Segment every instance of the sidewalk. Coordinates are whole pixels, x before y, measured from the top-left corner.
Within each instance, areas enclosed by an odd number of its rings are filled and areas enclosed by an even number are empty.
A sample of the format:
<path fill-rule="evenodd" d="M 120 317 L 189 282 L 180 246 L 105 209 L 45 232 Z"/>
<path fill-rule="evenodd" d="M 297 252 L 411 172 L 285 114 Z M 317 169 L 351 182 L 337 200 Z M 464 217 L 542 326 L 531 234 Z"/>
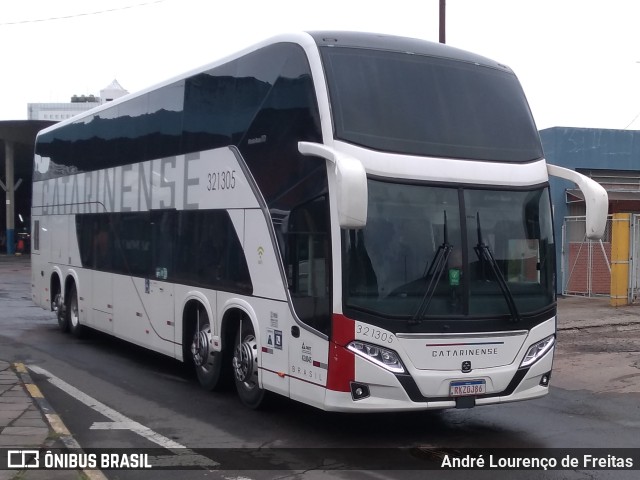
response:
<path fill-rule="evenodd" d="M 40 398 L 44 401 L 38 388 L 32 382 L 27 370 L 20 364 L 13 364 L 0 360 L 0 450 L 8 449 L 62 448 L 63 446 L 50 424 L 38 403 Z M 72 470 L 26 470 L 0 470 L 0 480 L 18 479 L 23 480 L 77 480 L 83 478 L 82 474 L 78 471 Z M 2 464 L 8 463 L 8 454 L 6 459 L 0 459 Z"/>
<path fill-rule="evenodd" d="M 0 447 L 13 447 L 18 446 L 28 448 L 39 447 L 44 445 L 49 436 L 49 425 L 44 419 L 42 413 L 34 403 L 31 396 L 26 389 L 21 379 L 9 363 L 0 360 Z"/>

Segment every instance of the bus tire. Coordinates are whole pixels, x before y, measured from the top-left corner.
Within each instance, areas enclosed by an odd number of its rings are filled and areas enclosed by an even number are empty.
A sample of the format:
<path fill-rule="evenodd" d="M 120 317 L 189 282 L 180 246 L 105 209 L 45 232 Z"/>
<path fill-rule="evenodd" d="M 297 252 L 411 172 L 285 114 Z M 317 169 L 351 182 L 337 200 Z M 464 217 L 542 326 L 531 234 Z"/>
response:
<path fill-rule="evenodd" d="M 199 383 L 203 389 L 211 391 L 216 389 L 220 384 L 223 359 L 223 352 L 214 352 L 213 349 L 212 331 L 210 322 L 205 308 L 200 304 L 196 310 L 197 320 L 194 324 L 190 350 L 191 360 L 194 365 Z"/>
<path fill-rule="evenodd" d="M 265 398 L 265 390 L 259 387 L 258 376 L 258 348 L 254 330 L 250 320 L 245 317 L 241 321 L 236 338 L 232 363 L 236 388 L 239 398 L 244 405 L 252 409 L 257 409 L 261 407 Z"/>
<path fill-rule="evenodd" d="M 66 306 L 63 302 L 61 292 L 58 291 L 55 296 L 52 302 L 52 307 L 56 314 L 60 330 L 64 333 L 69 333 L 69 324 L 68 317 L 66 313 Z"/>
<path fill-rule="evenodd" d="M 73 335 L 78 338 L 82 336 L 84 327 L 80 324 L 78 298 L 77 291 L 75 284 L 72 284 L 70 288 L 66 299 L 64 312 L 69 331 Z"/>

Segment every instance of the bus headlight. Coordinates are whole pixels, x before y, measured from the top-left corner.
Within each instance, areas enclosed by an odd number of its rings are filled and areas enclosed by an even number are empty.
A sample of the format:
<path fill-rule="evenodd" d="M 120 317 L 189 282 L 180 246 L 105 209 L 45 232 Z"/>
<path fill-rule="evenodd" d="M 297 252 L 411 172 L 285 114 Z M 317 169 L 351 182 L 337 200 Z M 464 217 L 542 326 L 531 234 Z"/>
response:
<path fill-rule="evenodd" d="M 353 341 L 346 347 L 351 351 L 360 356 L 394 373 L 404 373 L 405 369 L 398 355 L 395 351 L 360 341 Z"/>
<path fill-rule="evenodd" d="M 529 367 L 537 361 L 542 357 L 552 348 L 555 343 L 555 335 L 552 335 L 536 343 L 529 348 L 520 366 L 521 367 Z"/>

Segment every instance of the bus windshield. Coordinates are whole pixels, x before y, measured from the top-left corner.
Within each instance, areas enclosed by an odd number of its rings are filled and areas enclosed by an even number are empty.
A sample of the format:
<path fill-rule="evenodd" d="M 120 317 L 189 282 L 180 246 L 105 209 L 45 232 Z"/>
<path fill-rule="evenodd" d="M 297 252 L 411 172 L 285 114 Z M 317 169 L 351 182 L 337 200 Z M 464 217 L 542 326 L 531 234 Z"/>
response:
<path fill-rule="evenodd" d="M 543 154 L 537 130 L 524 94 L 515 75 L 507 69 L 502 70 L 469 62 L 408 53 L 344 47 L 322 47 L 321 51 L 329 89 L 335 137 L 347 142 L 380 151 L 423 156 L 509 162 L 526 162 L 542 158 Z"/>
<path fill-rule="evenodd" d="M 554 301 L 554 247 L 549 192 L 547 187 L 524 190 L 499 190 L 441 187 L 384 182 L 369 179 L 368 225 L 362 230 L 346 230 L 343 235 L 343 247 L 345 307 L 388 319 L 403 319 L 418 323 L 435 318 L 505 318 L 516 323 L 522 317 L 534 314 L 552 305 Z"/>

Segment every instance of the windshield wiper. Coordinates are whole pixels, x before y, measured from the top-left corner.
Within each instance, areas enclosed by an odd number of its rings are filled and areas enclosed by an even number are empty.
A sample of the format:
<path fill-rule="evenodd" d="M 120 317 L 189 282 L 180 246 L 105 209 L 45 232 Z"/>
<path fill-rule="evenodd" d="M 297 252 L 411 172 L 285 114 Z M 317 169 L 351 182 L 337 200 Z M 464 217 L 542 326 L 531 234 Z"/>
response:
<path fill-rule="evenodd" d="M 489 246 L 483 242 L 479 212 L 477 212 L 477 238 L 478 242 L 474 250 L 480 261 L 483 274 L 485 264 L 489 264 L 508 306 L 511 316 L 511 321 L 515 323 L 520 321 L 520 317 L 514 298 L 502 273 L 497 263 Z"/>
<path fill-rule="evenodd" d="M 446 210 L 444 212 L 444 223 L 443 242 L 438 248 L 431 263 L 422 278 L 429 278 L 429 282 L 416 312 L 409 321 L 409 325 L 413 325 L 421 323 L 422 319 L 427 311 L 434 295 L 436 288 L 445 269 L 453 247 L 448 241 L 448 232 Z"/>

